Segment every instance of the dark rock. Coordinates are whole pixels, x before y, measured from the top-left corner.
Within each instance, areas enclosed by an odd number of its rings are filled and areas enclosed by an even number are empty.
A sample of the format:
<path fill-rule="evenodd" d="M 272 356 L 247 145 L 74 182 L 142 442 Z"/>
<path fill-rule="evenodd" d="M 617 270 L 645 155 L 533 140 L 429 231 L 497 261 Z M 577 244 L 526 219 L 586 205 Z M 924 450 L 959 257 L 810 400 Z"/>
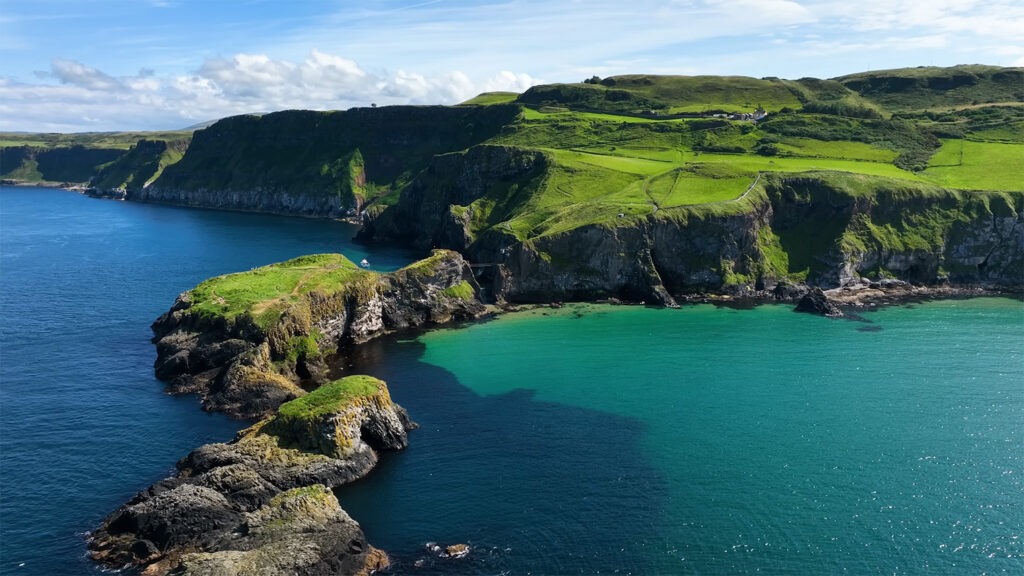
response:
<path fill-rule="evenodd" d="M 820 315 L 835 318 L 843 316 L 843 312 L 831 301 L 828 298 L 820 288 L 814 287 L 800 299 L 795 309 L 797 312 L 801 312 Z"/>
<path fill-rule="evenodd" d="M 218 535 L 240 524 L 243 518 L 241 512 L 230 503 L 225 496 L 212 489 L 189 484 L 185 484 L 136 504 L 126 506 L 116 513 L 105 527 L 107 534 L 114 535 L 129 533 L 136 539 L 148 540 L 161 551 L 186 545 L 204 548 L 214 542 Z"/>
<path fill-rule="evenodd" d="M 779 282 L 772 291 L 772 294 L 775 299 L 787 301 L 796 300 L 804 296 L 808 291 L 808 287 L 801 285 L 795 285 L 785 282 Z"/>

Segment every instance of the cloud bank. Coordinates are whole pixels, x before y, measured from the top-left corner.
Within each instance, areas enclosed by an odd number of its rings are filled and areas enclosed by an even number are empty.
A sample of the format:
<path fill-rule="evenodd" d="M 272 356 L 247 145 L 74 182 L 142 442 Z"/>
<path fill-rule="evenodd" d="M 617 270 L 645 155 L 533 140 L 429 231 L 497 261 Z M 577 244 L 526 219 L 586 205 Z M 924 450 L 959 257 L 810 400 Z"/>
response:
<path fill-rule="evenodd" d="M 80 0 L 37 0 L 5 5 L 0 16 L 0 130 L 65 131 L 174 128 L 233 114 L 294 108 L 335 109 L 376 104 L 455 103 L 486 90 L 523 90 L 541 78 L 562 82 L 626 73 L 701 74 L 826 78 L 861 71 L 922 65 L 987 64 L 1024 66 L 1024 1 L 1015 0 L 630 0 L 378 0 L 368 3 L 310 0 L 288 3 L 250 1 L 242 11 L 236 3 L 169 0 L 103 0 L 82 11 Z"/>
<path fill-rule="evenodd" d="M 539 82 L 527 74 L 503 71 L 491 77 L 475 80 L 458 71 L 428 76 L 402 70 L 387 74 L 367 71 L 354 61 L 314 49 L 303 62 L 276 60 L 261 54 L 237 54 L 230 58 L 209 58 L 192 74 L 158 78 L 151 69 L 142 69 L 136 75 L 116 77 L 80 62 L 53 58 L 50 69 L 34 73 L 43 83 L 23 83 L 0 77 L 0 130 L 54 131 L 115 130 L 128 126 L 161 126 L 165 129 L 181 128 L 200 122 L 238 114 L 293 109 L 333 110 L 373 104 L 456 104 L 484 91 L 522 91 Z"/>

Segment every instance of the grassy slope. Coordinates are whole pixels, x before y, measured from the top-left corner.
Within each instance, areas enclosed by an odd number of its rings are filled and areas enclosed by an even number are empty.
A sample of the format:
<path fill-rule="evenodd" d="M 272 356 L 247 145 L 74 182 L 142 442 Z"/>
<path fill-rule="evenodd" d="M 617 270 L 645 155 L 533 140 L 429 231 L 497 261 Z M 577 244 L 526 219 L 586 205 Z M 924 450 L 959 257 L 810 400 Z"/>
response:
<path fill-rule="evenodd" d="M 935 185 L 969 189 L 1024 191 L 1022 149 L 1013 142 L 1024 142 L 1024 109 L 1012 107 L 973 107 L 954 114 L 884 118 L 882 112 L 935 103 L 946 82 L 969 82 L 960 76 L 969 73 L 978 78 L 973 84 L 944 89 L 958 93 L 945 99 L 955 101 L 970 96 L 998 101 L 1007 98 L 1005 76 L 1012 78 L 1014 70 L 985 67 L 959 67 L 955 69 L 914 69 L 917 84 L 910 88 L 890 80 L 901 71 L 845 77 L 835 80 L 802 79 L 797 81 L 740 78 L 616 76 L 606 85 L 578 84 L 535 87 L 519 98 L 530 105 L 520 120 L 488 142 L 545 150 L 552 164 L 544 178 L 530 185 L 522 184 L 515 199 L 486 197 L 475 202 L 474 233 L 493 228 L 525 240 L 595 223 L 613 224 L 624 217 L 656 213 L 660 210 L 731 201 L 743 195 L 759 173 L 823 172 L 846 174 L 854 184 L 864 177 L 891 178 L 906 186 Z M 830 113 L 773 114 L 759 125 L 721 120 L 664 119 L 619 115 L 637 104 L 668 111 L 740 108 L 759 104 L 770 110 L 810 103 Z M 989 142 L 940 141 L 935 137 L 950 132 Z M 849 89 L 843 82 L 862 88 L 863 94 Z M 954 146 L 957 152 L 956 163 L 948 160 Z M 959 160 L 960 145 L 966 150 L 963 164 Z M 608 97 L 614 90 L 627 93 Z"/>
<path fill-rule="evenodd" d="M 866 72 L 839 77 L 835 80 L 881 107 L 891 111 L 903 111 L 933 109 L 947 109 L 984 103 L 1015 102 L 1024 101 L 1024 68 L 1005 68 L 977 65 L 964 65 L 946 68 L 928 67 L 908 68 Z"/>
<path fill-rule="evenodd" d="M 204 315 L 232 318 L 247 313 L 259 321 L 276 318 L 285 307 L 298 301 L 301 295 L 318 289 L 333 291 L 376 278 L 376 274 L 362 269 L 340 254 L 320 254 L 306 256 L 244 272 L 219 276 L 202 282 L 191 291 L 193 304 L 191 309 Z"/>
<path fill-rule="evenodd" d="M 193 130 L 182 130 L 180 131 L 134 132 L 105 132 L 64 134 L 54 133 L 34 133 L 0 132 L 0 148 L 14 146 L 30 146 L 44 148 L 63 148 L 75 146 L 82 146 L 88 148 L 118 149 L 127 150 L 142 139 L 171 141 L 178 140 L 186 140 L 192 136 Z"/>
<path fill-rule="evenodd" d="M 613 112 L 635 112 L 654 111 L 664 114 L 690 113 L 715 110 L 752 112 L 758 105 L 771 112 L 786 107 L 800 107 L 800 102 L 790 89 L 780 81 L 745 77 L 625 75 L 605 78 L 601 84 L 558 84 L 532 87 L 518 98 L 521 103 L 537 106 L 565 106 L 578 109 L 605 110 Z"/>
<path fill-rule="evenodd" d="M 488 105 L 514 102 L 520 94 L 515 92 L 484 92 L 473 98 L 459 104 L 460 106 L 469 105 Z"/>

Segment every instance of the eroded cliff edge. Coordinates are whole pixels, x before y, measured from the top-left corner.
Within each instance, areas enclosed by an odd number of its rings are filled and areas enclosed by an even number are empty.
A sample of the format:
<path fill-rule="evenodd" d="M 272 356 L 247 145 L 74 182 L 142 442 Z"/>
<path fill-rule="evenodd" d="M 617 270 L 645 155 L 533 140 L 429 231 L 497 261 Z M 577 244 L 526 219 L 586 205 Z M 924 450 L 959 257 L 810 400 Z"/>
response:
<path fill-rule="evenodd" d="M 1024 291 L 1024 192 L 961 191 L 905 180 L 837 172 L 761 173 L 744 194 L 735 200 L 660 209 L 647 214 L 584 214 L 586 205 L 560 215 L 535 204 L 538 197 L 550 196 L 553 160 L 544 152 L 497 146 L 479 146 L 464 153 L 439 156 L 395 204 L 376 217 L 367 217 L 360 240 L 395 242 L 419 248 L 442 247 L 458 251 L 480 266 L 479 280 L 492 298 L 514 302 L 593 299 L 613 297 L 671 305 L 679 298 L 710 291 L 736 296 L 793 298 L 812 286 L 828 289 L 906 285 L 972 287 L 991 290 Z"/>
<path fill-rule="evenodd" d="M 456 252 L 437 250 L 427 258 L 395 272 L 380 274 L 363 269 L 337 254 L 307 256 L 245 272 L 213 278 L 180 295 L 172 308 L 152 325 L 158 354 L 155 366 L 157 378 L 167 381 L 171 393 L 198 393 L 205 410 L 224 412 L 239 419 L 260 417 L 326 381 L 327 359 L 349 344 L 359 344 L 388 331 L 478 317 L 484 310 L 470 265 Z"/>
<path fill-rule="evenodd" d="M 177 464 L 178 474 L 152 485 L 107 517 L 99 529 L 92 533 L 89 545 L 92 558 L 112 568 L 139 566 L 150 576 L 172 573 L 182 575 L 366 574 L 387 565 L 387 557 L 369 545 L 358 524 L 344 512 L 331 490 L 366 475 L 377 462 L 377 450 L 398 450 L 407 446 L 407 431 L 414 427 L 403 408 L 392 402 L 385 383 L 369 376 L 351 376 L 325 384 L 310 394 L 282 405 L 276 414 L 240 432 L 231 443 L 200 446 Z"/>

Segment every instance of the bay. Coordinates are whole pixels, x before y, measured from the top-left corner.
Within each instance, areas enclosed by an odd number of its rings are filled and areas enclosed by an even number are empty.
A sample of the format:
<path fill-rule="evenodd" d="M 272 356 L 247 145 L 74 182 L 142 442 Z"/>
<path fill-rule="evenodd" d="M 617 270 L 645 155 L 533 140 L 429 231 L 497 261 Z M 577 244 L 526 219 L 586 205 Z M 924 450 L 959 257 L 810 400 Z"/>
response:
<path fill-rule="evenodd" d="M 791 306 L 765 305 L 749 311 L 693 305 L 679 310 L 585 305 L 510 314 L 493 321 L 382 344 L 368 352 L 362 369 L 379 374 L 420 425 L 407 451 L 396 455 L 364 482 L 341 491 L 342 504 L 361 521 L 372 543 L 399 554 L 400 573 L 419 562 L 418 573 L 653 574 L 1015 574 L 1022 568 L 1024 418 L 1024 305 L 1015 299 L 983 298 L 893 307 L 863 314 L 867 323 L 795 314 Z M 468 542 L 477 550 L 469 559 L 445 560 L 424 553 L 423 541 Z"/>

